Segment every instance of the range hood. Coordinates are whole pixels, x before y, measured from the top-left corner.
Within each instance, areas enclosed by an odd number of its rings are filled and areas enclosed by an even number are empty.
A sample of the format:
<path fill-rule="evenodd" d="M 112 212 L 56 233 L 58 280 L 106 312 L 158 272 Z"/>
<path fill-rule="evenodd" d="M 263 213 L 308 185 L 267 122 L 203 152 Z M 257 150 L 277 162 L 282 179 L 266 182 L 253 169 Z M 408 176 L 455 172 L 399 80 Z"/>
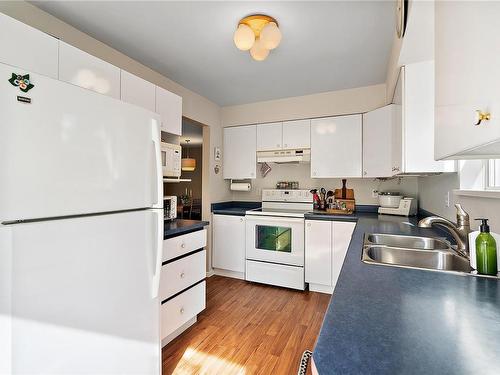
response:
<path fill-rule="evenodd" d="M 257 151 L 257 162 L 262 163 L 278 163 L 276 164 L 285 163 L 310 163 L 310 149 L 292 149 L 290 150 L 261 151 Z"/>

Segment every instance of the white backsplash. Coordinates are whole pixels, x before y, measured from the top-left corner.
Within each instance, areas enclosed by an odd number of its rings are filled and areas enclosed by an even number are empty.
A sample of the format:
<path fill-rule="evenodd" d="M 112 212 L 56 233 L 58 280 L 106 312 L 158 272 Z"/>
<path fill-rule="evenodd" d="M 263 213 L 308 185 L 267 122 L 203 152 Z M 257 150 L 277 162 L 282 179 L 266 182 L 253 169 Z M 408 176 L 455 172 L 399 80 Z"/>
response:
<path fill-rule="evenodd" d="M 232 196 L 233 200 L 242 201 L 261 201 L 261 189 L 270 189 L 275 188 L 277 181 L 299 181 L 299 189 L 308 189 L 324 187 L 327 191 L 342 187 L 341 179 L 312 179 L 310 176 L 310 164 L 270 164 L 272 169 L 265 178 L 260 177 L 259 166 L 257 169 L 258 178 L 251 180 L 252 188 L 250 192 L 232 192 Z M 374 189 L 380 191 L 397 191 L 404 195 L 412 197 L 417 197 L 418 193 L 418 182 L 416 177 L 405 177 L 401 179 L 395 179 L 384 181 L 369 179 L 353 178 L 347 179 L 347 187 L 354 189 L 356 204 L 362 204 L 367 205 L 374 204 L 378 204 L 378 197 L 372 197 L 372 192 Z"/>

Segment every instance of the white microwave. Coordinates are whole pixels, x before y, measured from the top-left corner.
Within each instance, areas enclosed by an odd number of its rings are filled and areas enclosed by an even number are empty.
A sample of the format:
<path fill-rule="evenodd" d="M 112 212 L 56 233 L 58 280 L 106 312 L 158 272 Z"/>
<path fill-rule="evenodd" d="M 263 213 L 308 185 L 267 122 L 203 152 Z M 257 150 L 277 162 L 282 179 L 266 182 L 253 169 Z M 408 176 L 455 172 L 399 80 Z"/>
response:
<path fill-rule="evenodd" d="M 181 146 L 179 145 L 162 142 L 161 145 L 161 155 L 163 175 L 165 177 L 181 177 Z"/>

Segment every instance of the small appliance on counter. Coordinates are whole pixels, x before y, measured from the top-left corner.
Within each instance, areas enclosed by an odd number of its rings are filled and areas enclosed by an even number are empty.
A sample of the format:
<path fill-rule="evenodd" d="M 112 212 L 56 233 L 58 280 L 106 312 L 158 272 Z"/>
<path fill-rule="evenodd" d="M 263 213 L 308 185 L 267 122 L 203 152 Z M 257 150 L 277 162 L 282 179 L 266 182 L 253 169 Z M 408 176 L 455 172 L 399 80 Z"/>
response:
<path fill-rule="evenodd" d="M 177 196 L 164 196 L 164 220 L 168 220 L 170 221 L 176 219 L 177 215 Z"/>
<path fill-rule="evenodd" d="M 412 216 L 417 214 L 417 199 L 409 197 L 404 197 L 398 192 L 379 192 L 379 205 L 378 214 L 384 214 L 406 216 Z"/>

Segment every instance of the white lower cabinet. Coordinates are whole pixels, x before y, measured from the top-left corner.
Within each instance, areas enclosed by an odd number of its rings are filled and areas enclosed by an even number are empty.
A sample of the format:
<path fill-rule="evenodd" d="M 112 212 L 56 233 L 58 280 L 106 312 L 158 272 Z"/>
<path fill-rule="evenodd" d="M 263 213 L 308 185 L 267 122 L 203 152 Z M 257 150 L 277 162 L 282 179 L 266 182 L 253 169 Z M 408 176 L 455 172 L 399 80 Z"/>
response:
<path fill-rule="evenodd" d="M 312 220 L 306 220 L 305 233 L 305 280 L 309 285 L 309 290 L 327 293 L 332 293 L 334 289 L 342 268 L 343 262 L 346 255 L 355 225 L 355 223 L 351 222 Z"/>
<path fill-rule="evenodd" d="M 244 278 L 245 266 L 245 217 L 241 216 L 237 216 L 213 214 L 213 257 L 212 266 L 216 269 L 216 273 L 235 277 Z M 229 271 L 227 273 L 220 271 Z"/>
<path fill-rule="evenodd" d="M 160 321 L 162 346 L 166 345 L 196 321 L 198 313 L 205 309 L 205 300 L 206 252 L 203 248 L 206 243 L 206 230 L 203 229 L 164 240 L 164 253 L 160 281 Z"/>
<path fill-rule="evenodd" d="M 161 280 L 160 285 L 160 299 L 163 301 L 169 298 L 196 283 L 206 277 L 206 250 L 202 250 L 173 262 L 165 264 L 162 268 L 162 272 L 164 275 Z"/>
<path fill-rule="evenodd" d="M 331 286 L 332 278 L 332 222 L 328 221 L 321 221 L 307 220 L 305 227 L 305 282 L 312 284 L 318 284 Z"/>
<path fill-rule="evenodd" d="M 333 234 L 332 261 L 332 286 L 335 287 L 341 271 L 343 264 L 352 236 L 354 229 L 356 224 L 352 222 L 345 222 L 336 221 L 332 222 Z"/>
<path fill-rule="evenodd" d="M 169 336 L 203 310 L 205 309 L 206 305 L 205 299 L 206 289 L 206 282 L 204 281 L 189 289 L 183 293 L 162 304 L 161 307 L 160 317 L 161 321 L 161 336 L 162 340 Z"/>

